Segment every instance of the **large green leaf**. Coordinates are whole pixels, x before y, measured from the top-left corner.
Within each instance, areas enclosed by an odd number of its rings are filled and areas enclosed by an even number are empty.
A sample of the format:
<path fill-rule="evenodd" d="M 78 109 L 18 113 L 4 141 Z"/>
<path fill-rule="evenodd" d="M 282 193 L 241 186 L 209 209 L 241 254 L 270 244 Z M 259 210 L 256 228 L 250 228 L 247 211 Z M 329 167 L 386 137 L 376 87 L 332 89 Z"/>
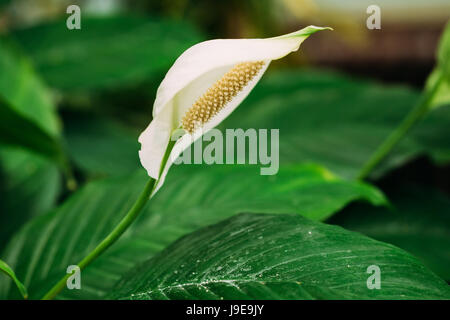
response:
<path fill-rule="evenodd" d="M 420 188 L 403 188 L 395 192 L 390 196 L 395 210 L 390 211 L 386 208 L 382 209 L 363 205 L 352 206 L 332 218 L 329 222 L 341 225 L 348 229 L 360 232 L 375 239 L 393 244 L 406 250 L 422 260 L 424 264 L 446 280 L 450 280 L 450 198 L 436 191 Z M 361 216 L 361 212 L 366 213 Z"/>
<path fill-rule="evenodd" d="M 36 76 L 27 59 L 6 40 L 0 37 L 0 143 L 21 146 L 59 161 L 62 157 L 60 144 L 58 140 L 59 124 L 49 93 L 45 87 Z"/>
<path fill-rule="evenodd" d="M 55 204 L 59 193 L 60 185 L 60 177 L 56 165 L 46 159 L 25 151 L 13 148 L 0 148 L 0 192 L 1 196 L 0 207 L 0 251 L 5 246 L 7 241 L 14 232 L 18 230 L 20 226 L 36 215 L 48 212 Z"/>
<path fill-rule="evenodd" d="M 313 165 L 281 167 L 277 176 L 260 176 L 257 167 L 213 166 L 174 166 L 164 186 L 145 208 L 140 218 L 120 240 L 82 273 L 82 290 L 63 291 L 63 297 L 92 298 L 102 297 L 120 277 L 126 271 L 135 264 L 151 256 L 179 237 L 208 224 L 216 222 L 240 212 L 295 213 L 318 219 L 323 219 L 353 200 L 368 200 L 375 204 L 384 204 L 384 199 L 380 192 L 366 184 L 338 179 L 324 169 Z M 16 234 L 2 255 L 3 259 L 12 266 L 28 288 L 32 298 L 41 297 L 65 272 L 68 265 L 75 264 L 96 246 L 112 229 L 135 200 L 148 178 L 141 170 L 138 174 L 122 178 L 109 179 L 90 183 L 78 191 L 56 211 L 35 219 Z M 0 282 L 0 298 L 13 297 L 16 293 L 8 283 Z"/>
<path fill-rule="evenodd" d="M 124 277 L 111 293 L 111 298 L 128 299 L 260 299 L 324 298 L 309 287 L 318 287 L 322 290 L 331 289 L 326 298 L 341 299 L 347 297 L 362 299 L 450 299 L 450 289 L 446 283 L 424 267 L 419 261 L 402 250 L 392 246 L 337 227 L 314 222 L 297 215 L 240 214 L 223 222 L 201 229 L 182 238 L 154 257 L 137 267 Z M 380 290 L 369 290 L 367 284 L 368 276 L 367 269 L 373 265 L 380 267 L 381 285 Z"/>
<path fill-rule="evenodd" d="M 93 89 L 132 84 L 152 76 L 159 75 L 167 70 L 177 57 L 190 46 L 202 40 L 198 32 L 190 25 L 184 22 L 137 16 L 95 17 L 83 16 L 81 30 L 67 30 L 65 19 L 15 32 L 16 38 L 31 56 L 45 80 L 54 87 L 69 90 L 78 90 Z"/>
<path fill-rule="evenodd" d="M 338 74 L 304 70 L 278 72 L 266 75 L 238 109 L 223 123 L 222 128 L 280 128 L 280 163 L 296 163 L 304 161 L 316 162 L 325 166 L 340 175 L 354 178 L 362 166 L 381 143 L 403 119 L 419 98 L 419 93 L 405 87 L 397 86 L 384 86 L 361 80 L 354 80 Z M 375 173 L 376 177 L 392 168 L 399 166 L 420 153 L 426 153 L 441 160 L 450 159 L 443 155 L 450 155 L 450 108 L 442 108 L 432 113 L 403 140 Z M 433 147 L 429 147 L 427 143 L 436 138 Z"/>

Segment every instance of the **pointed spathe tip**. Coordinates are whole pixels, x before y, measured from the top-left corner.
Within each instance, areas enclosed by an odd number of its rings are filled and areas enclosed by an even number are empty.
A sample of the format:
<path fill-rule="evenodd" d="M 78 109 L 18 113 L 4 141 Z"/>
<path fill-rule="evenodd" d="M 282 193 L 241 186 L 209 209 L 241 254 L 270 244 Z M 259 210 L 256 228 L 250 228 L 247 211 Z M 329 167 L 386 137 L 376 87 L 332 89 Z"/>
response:
<path fill-rule="evenodd" d="M 301 37 L 305 37 L 305 38 L 319 31 L 328 30 L 329 30 L 333 31 L 334 29 L 330 27 L 322 27 L 311 25 L 299 30 L 282 36 L 276 37 L 277 38 L 286 38 Z"/>

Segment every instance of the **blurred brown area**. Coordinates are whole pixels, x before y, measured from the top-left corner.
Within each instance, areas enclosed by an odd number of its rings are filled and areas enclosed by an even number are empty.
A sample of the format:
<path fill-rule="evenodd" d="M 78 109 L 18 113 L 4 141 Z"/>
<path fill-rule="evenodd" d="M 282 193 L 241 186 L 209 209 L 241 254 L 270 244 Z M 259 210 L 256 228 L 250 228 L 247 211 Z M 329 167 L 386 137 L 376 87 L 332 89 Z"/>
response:
<path fill-rule="evenodd" d="M 324 33 L 317 36 L 314 41 L 305 42 L 302 49 L 312 64 L 336 68 L 350 73 L 379 79 L 388 82 L 403 82 L 418 87 L 422 87 L 426 78 L 433 68 L 435 61 L 435 53 L 441 33 L 445 26 L 445 22 L 426 24 L 417 24 L 395 24 L 383 25 L 380 30 L 365 30 L 363 43 L 351 43 L 344 38 L 330 33 Z"/>

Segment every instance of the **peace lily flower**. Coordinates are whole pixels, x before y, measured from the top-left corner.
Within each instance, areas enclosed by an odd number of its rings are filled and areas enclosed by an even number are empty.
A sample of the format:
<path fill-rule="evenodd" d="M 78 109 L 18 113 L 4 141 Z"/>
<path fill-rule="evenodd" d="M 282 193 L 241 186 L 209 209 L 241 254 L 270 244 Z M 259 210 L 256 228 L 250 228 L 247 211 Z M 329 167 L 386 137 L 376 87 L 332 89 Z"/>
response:
<path fill-rule="evenodd" d="M 152 195 L 160 188 L 170 167 L 179 155 L 191 144 L 205 133 L 219 124 L 244 100 L 260 79 L 272 60 L 277 60 L 298 49 L 301 43 L 312 34 L 318 31 L 331 28 L 310 26 L 298 31 L 277 37 L 262 39 L 217 39 L 199 43 L 186 50 L 174 63 L 159 86 L 153 108 L 153 120 L 140 136 L 141 149 L 139 155 L 141 163 L 147 171 L 148 175 L 158 181 Z M 171 136 L 178 129 L 182 129 L 184 133 L 175 143 L 171 143 Z"/>

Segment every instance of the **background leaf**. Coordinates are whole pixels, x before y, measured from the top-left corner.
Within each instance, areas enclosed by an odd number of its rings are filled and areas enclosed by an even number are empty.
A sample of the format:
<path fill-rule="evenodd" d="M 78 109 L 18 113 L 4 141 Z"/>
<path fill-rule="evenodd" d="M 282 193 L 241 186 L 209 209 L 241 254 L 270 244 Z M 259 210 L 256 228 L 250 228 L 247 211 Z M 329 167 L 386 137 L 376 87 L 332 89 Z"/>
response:
<path fill-rule="evenodd" d="M 341 225 L 347 229 L 360 232 L 375 239 L 393 244 L 402 248 L 418 257 L 428 267 L 446 280 L 450 280 L 450 199 L 442 193 L 428 189 L 422 188 L 402 187 L 395 190 L 390 197 L 394 208 L 391 212 L 386 208 L 382 209 L 360 204 L 348 208 L 331 218 L 330 223 Z M 366 212 L 362 216 L 361 212 Z"/>
<path fill-rule="evenodd" d="M 0 74 L 0 95 L 2 99 L 13 111 L 34 123 L 46 133 L 52 136 L 56 136 L 59 132 L 60 126 L 50 94 L 47 89 L 35 73 L 30 63 L 27 59 L 11 42 L 4 38 L 0 38 L 0 70 L 3 70 Z"/>
<path fill-rule="evenodd" d="M 434 86 L 435 86 L 437 81 L 441 81 L 431 99 L 430 104 L 430 108 L 435 108 L 446 104 L 450 104 L 450 22 L 448 22 L 446 27 L 443 32 L 441 37 L 437 53 L 437 66 L 429 76 L 426 83 L 425 91 L 431 91 Z"/>
<path fill-rule="evenodd" d="M 412 130 L 411 134 L 415 140 L 420 146 L 420 153 L 430 156 L 436 165 L 444 166 L 450 164 L 450 127 L 447 125 L 450 120 L 450 108 L 447 106 L 429 112 L 425 119 Z"/>
<path fill-rule="evenodd" d="M 440 107 L 444 105 L 450 104 L 450 79 L 445 78 L 442 69 L 436 68 L 430 75 L 427 80 L 425 90 L 431 91 L 433 87 L 437 81 L 441 81 L 431 99 L 429 104 L 431 108 L 436 108 Z"/>
<path fill-rule="evenodd" d="M 271 298 L 286 299 L 295 297 L 304 285 L 334 290 L 338 295 L 332 298 L 340 299 L 344 296 L 352 296 L 361 299 L 449 299 L 450 292 L 447 284 L 425 268 L 413 257 L 397 248 L 337 227 L 314 222 L 297 215 L 271 215 L 241 214 L 222 222 L 199 230 L 180 239 L 152 259 L 142 264 L 125 276 L 111 294 L 111 298 L 128 299 L 242 299 L 246 298 L 263 299 Z M 367 289 L 367 268 L 372 265 L 377 265 L 381 270 L 381 290 L 371 290 Z M 293 294 L 287 291 L 287 285 L 282 286 L 284 290 L 272 290 L 272 282 L 289 281 Z M 307 292 L 314 298 L 320 298 L 306 288 Z M 300 288 L 295 291 L 295 285 Z"/>
<path fill-rule="evenodd" d="M 437 60 L 438 66 L 443 72 L 448 79 L 450 76 L 450 22 L 448 22 L 441 36 L 439 46 L 437 52 Z"/>
<path fill-rule="evenodd" d="M 64 290 L 62 297 L 101 298 L 122 275 L 136 263 L 152 256 L 178 237 L 242 211 L 296 213 L 322 219 L 354 200 L 368 200 L 376 204 L 384 204 L 384 198 L 378 190 L 365 184 L 345 181 L 335 177 L 322 168 L 311 164 L 280 168 L 278 176 L 260 176 L 257 167 L 229 167 L 211 166 L 207 167 L 179 166 L 172 168 L 164 187 L 152 200 L 136 222 L 120 240 L 82 273 L 83 285 L 81 290 Z M 113 178 L 87 184 L 55 211 L 35 219 L 18 232 L 3 252 L 2 257 L 12 266 L 28 287 L 32 298 L 39 298 L 64 274 L 68 265 L 75 264 L 99 243 L 118 222 L 138 196 L 148 177 L 140 170 L 138 174 L 120 178 Z M 0 298 L 13 297 L 15 293 L 7 283 L 0 282 Z"/>
<path fill-rule="evenodd" d="M 128 16 L 100 17 L 93 17 L 83 16 L 81 30 L 68 31 L 65 19 L 15 32 L 15 37 L 33 59 L 38 70 L 49 84 L 57 88 L 67 90 L 80 90 L 95 89 L 123 85 L 128 85 L 165 72 L 180 54 L 189 47 L 201 40 L 201 36 L 190 24 L 180 21 L 150 17 Z"/>
<path fill-rule="evenodd" d="M 0 99 L 0 143 L 12 146 L 19 146 L 49 158 L 59 163 L 62 163 L 64 158 L 63 152 L 58 140 L 48 134 L 32 121 L 15 112 L 11 106 Z"/>
<path fill-rule="evenodd" d="M 63 156 L 60 142 L 58 138 L 59 132 L 59 121 L 55 111 L 48 91 L 33 71 L 28 61 L 7 40 L 0 38 L 0 80 L 0 143 L 19 146 L 27 148 L 52 159 L 61 162 Z"/>
<path fill-rule="evenodd" d="M 139 133 L 126 127 L 115 121 L 105 117 L 101 117 L 89 114 L 70 113 L 70 121 L 66 122 L 64 135 L 67 143 L 67 147 L 71 157 L 77 166 L 82 170 L 89 175 L 114 175 L 119 176 L 132 173 L 140 168 L 140 164 L 137 151 L 141 147 L 137 141 Z"/>
<path fill-rule="evenodd" d="M 86 176 L 90 178 L 94 177 L 113 176 L 123 176 L 142 169 L 139 158 L 138 153 L 140 146 L 138 139 L 140 131 L 125 125 L 111 117 L 103 116 L 90 112 L 73 111 L 69 112 L 66 111 L 63 116 L 64 122 L 64 136 L 66 143 L 68 152 L 76 167 Z"/>
<path fill-rule="evenodd" d="M 2 250 L 13 233 L 18 230 L 20 226 L 36 215 L 46 213 L 55 205 L 61 186 L 60 174 L 56 165 L 46 159 L 33 154 L 29 152 L 13 148 L 0 148 L 0 192 L 1 196 L 0 207 L 0 251 Z"/>

